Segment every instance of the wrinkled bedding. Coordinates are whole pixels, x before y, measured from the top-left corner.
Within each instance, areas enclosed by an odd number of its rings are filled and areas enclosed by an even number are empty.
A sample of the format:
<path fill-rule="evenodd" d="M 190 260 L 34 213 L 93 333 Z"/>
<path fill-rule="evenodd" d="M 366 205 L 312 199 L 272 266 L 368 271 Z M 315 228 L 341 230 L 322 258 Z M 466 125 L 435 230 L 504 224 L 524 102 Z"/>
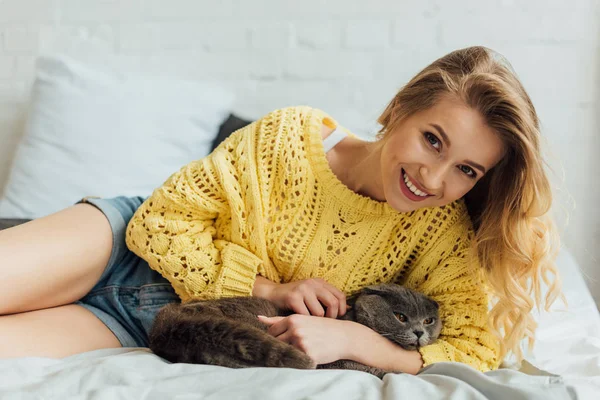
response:
<path fill-rule="evenodd" d="M 551 313 L 542 313 L 538 318 L 540 326 L 537 333 L 537 344 L 533 352 L 527 356 L 519 371 L 507 368 L 482 374 L 465 365 L 456 363 L 439 363 L 424 369 L 416 376 L 405 374 L 387 374 L 382 381 L 371 375 L 357 371 L 325 370 L 304 371 L 288 369 L 251 368 L 238 370 L 212 366 L 169 363 L 143 348 L 103 349 L 59 359 L 34 357 L 0 360 L 0 399 L 220 399 L 400 399 L 576 399 L 596 399 L 600 390 L 600 317 L 573 258 L 563 250 L 558 263 L 563 277 L 565 294 L 569 303 L 569 311 L 559 311 L 565 307 L 558 303 Z"/>
<path fill-rule="evenodd" d="M 184 364 L 170 364 L 143 348 L 97 350 L 61 360 L 26 358 L 0 363 L 2 382 L 0 392 L 2 399 L 54 398 L 101 399 L 237 399 L 345 399 L 436 399 L 440 398 L 467 399 L 530 399 L 534 400 L 575 399 L 571 389 L 558 378 L 549 376 L 533 376 L 507 369 L 483 374 L 463 364 L 451 363 L 439 363 L 426 368 L 417 376 L 406 374 L 387 374 L 382 381 L 371 375 L 357 371 L 272 369 L 263 368 L 233 369 L 211 366 Z"/>

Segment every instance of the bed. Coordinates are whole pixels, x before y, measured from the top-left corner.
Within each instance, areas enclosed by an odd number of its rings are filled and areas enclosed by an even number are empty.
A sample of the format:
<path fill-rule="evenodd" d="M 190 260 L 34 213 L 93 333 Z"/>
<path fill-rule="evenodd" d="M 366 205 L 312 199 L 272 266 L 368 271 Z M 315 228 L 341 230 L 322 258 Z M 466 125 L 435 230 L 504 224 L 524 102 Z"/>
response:
<path fill-rule="evenodd" d="M 394 398 L 527 399 L 594 399 L 600 392 L 600 316 L 575 260 L 564 247 L 559 254 L 558 263 L 569 307 L 568 312 L 558 301 L 550 313 L 542 312 L 538 317 L 537 345 L 518 371 L 509 364 L 500 370 L 483 374 L 459 363 L 439 363 L 424 369 L 416 376 L 404 374 L 387 374 L 382 381 L 365 373 L 354 371 L 326 370 L 302 371 L 298 370 L 255 368 L 235 370 L 221 367 L 185 364 L 172 364 L 153 354 L 147 348 L 129 348 L 97 350 L 60 359 L 34 357 L 0 360 L 0 399 L 163 399 L 167 398 L 190 399 L 202 398 L 223 399 L 390 399 Z M 72 92 L 60 92 L 47 85 L 52 77 L 47 74 L 43 76 L 46 86 L 41 86 L 31 102 L 39 108 L 52 106 Z M 231 113 L 221 124 L 211 144 L 211 150 L 234 131 L 250 122 Z M 50 72 L 67 76 L 69 85 L 84 75 L 88 91 L 90 78 L 69 64 L 55 62 Z M 0 230 L 31 220 L 27 213 L 19 215 L 10 211 L 9 218 L 0 219 Z M 83 106 L 80 98 L 64 109 L 64 127 L 73 125 L 73 107 Z M 29 130 L 42 126 L 48 142 L 48 122 L 56 124 L 56 120 L 31 123 L 37 116 L 30 116 Z M 82 132 L 76 129 L 73 137 L 62 144 L 63 154 L 78 154 L 74 148 L 64 152 L 64 147 L 79 144 L 73 139 Z M 16 163 L 40 158 L 17 153 Z M 57 119 L 58 112 L 37 114 Z M 94 127 L 87 109 L 85 124 Z M 175 105 L 177 121 L 182 118 L 179 105 Z M 88 98 L 99 99 L 98 92 L 88 93 Z M 20 203 L 15 200 L 13 210 L 20 211 Z M 105 114 L 100 114 L 97 121 L 106 120 Z M 62 189 L 53 195 L 66 195 Z M 93 111 L 99 111 L 98 104 L 93 104 Z M 66 129 L 55 129 L 63 136 Z M 156 183 L 148 182 L 149 187 L 155 187 Z M 114 88 L 122 87 L 115 81 Z M 23 174 L 28 179 L 32 174 Z M 196 118 L 193 112 L 189 118 Z M 170 127 L 166 120 L 163 125 Z"/>
<path fill-rule="evenodd" d="M 573 258 L 567 251 L 562 250 L 557 263 L 564 278 L 566 296 L 569 303 L 569 311 L 562 311 L 561 305 L 556 305 L 553 312 L 539 315 L 540 326 L 537 332 L 537 344 L 532 353 L 527 356 L 519 371 L 507 368 L 483 374 L 459 363 L 437 363 L 415 376 L 404 374 L 387 374 L 382 381 L 363 372 L 335 370 L 315 370 L 309 371 L 261 368 L 238 369 L 188 364 L 173 364 L 153 354 L 145 348 L 102 349 L 59 359 L 34 357 L 0 360 L 0 399 L 11 399 L 175 399 L 342 399 L 449 398 L 472 399 L 595 399 L 600 391 L 600 320 L 596 307 Z"/>
<path fill-rule="evenodd" d="M 348 399 L 435 398 L 503 398 L 511 397 L 527 399 L 594 399 L 600 391 L 600 316 L 575 260 L 568 250 L 562 248 L 557 261 L 569 307 L 567 311 L 561 302 L 556 302 L 551 311 L 536 314 L 539 326 L 536 345 L 518 371 L 508 363 L 503 370 L 483 374 L 463 365 L 454 363 L 440 363 L 422 371 L 419 375 L 389 374 L 381 381 L 365 373 L 353 371 L 333 371 L 327 370 L 309 371 L 257 368 L 238 370 L 218 367 L 186 364 L 172 364 L 153 354 L 147 348 L 131 348 L 98 350 L 60 359 L 36 358 L 24 358 L 0 361 L 0 399 L 44 399 L 48 398 L 115 399 L 209 398 L 238 399 L 335 399 L 339 398 Z M 231 113 L 220 127 L 212 146 L 214 148 L 231 133 L 250 122 Z M 28 222 L 27 218 L 0 219 L 0 230 Z"/>

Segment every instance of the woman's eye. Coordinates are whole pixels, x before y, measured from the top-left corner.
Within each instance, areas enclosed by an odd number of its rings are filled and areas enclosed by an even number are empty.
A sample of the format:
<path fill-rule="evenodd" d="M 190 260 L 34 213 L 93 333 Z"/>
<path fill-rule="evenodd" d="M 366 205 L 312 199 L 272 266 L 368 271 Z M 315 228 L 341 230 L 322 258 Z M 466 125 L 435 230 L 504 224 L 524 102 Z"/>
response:
<path fill-rule="evenodd" d="M 476 177 L 477 175 L 472 168 L 464 165 L 463 165 L 459 167 L 461 171 L 470 177 Z"/>
<path fill-rule="evenodd" d="M 434 319 L 432 318 L 428 318 L 423 321 L 425 325 L 431 325 L 434 321 Z"/>
<path fill-rule="evenodd" d="M 438 136 L 436 136 L 430 132 L 425 132 L 424 135 L 427 140 L 435 149 L 439 150 L 441 143 L 437 137 Z"/>
<path fill-rule="evenodd" d="M 401 322 L 406 322 L 407 320 L 406 316 L 400 313 L 395 313 L 396 318 Z"/>

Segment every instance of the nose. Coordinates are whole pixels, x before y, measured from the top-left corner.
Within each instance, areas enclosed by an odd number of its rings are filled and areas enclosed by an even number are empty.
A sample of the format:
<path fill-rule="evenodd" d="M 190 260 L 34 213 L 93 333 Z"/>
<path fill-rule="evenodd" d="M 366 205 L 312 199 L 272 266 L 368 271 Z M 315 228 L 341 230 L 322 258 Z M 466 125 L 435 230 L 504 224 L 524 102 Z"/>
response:
<path fill-rule="evenodd" d="M 422 336 L 424 332 L 419 330 L 416 330 L 412 332 L 417 336 L 418 339 Z"/>
<path fill-rule="evenodd" d="M 443 186 L 444 177 L 446 168 L 442 164 L 438 165 L 423 166 L 420 170 L 420 174 L 423 180 L 423 184 L 430 194 L 436 194 L 440 192 Z"/>

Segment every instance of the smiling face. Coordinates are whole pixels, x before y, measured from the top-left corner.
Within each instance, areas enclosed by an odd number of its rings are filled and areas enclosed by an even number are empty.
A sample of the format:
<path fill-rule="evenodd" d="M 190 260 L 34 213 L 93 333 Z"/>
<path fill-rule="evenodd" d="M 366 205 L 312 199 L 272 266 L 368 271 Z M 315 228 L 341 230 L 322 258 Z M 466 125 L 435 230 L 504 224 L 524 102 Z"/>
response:
<path fill-rule="evenodd" d="M 446 205 L 462 197 L 492 168 L 501 160 L 504 152 L 504 146 L 501 140 L 487 124 L 479 112 L 465 105 L 460 101 L 445 97 L 430 108 L 406 118 L 399 126 L 382 139 L 381 160 L 382 179 L 385 198 L 389 205 L 400 212 L 409 212 L 420 208 Z"/>

